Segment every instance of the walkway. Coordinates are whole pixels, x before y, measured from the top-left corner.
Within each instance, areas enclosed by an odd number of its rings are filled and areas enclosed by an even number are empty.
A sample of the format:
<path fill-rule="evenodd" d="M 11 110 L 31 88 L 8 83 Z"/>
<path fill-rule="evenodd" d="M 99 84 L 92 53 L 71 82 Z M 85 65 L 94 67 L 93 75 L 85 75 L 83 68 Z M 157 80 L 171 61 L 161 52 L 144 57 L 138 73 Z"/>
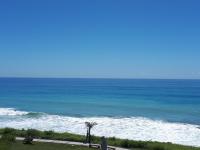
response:
<path fill-rule="evenodd" d="M 51 143 L 64 144 L 75 145 L 84 146 L 88 147 L 90 145 L 88 144 L 87 144 L 79 142 L 66 141 L 56 140 L 41 139 L 34 139 L 35 142 L 40 142 Z M 127 149 L 118 147 L 110 146 L 108 146 L 116 149 L 114 150 L 129 150 Z M 25 139 L 22 137 L 16 137 L 16 140 L 20 140 L 21 141 Z"/>

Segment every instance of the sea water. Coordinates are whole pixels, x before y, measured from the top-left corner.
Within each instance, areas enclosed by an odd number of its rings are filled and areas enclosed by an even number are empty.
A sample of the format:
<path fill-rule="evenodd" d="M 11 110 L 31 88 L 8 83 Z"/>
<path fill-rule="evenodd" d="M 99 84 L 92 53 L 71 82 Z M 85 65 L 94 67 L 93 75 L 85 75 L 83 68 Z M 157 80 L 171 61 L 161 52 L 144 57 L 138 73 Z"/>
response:
<path fill-rule="evenodd" d="M 126 139 L 159 141 L 164 142 L 170 142 L 187 145 L 200 146 L 200 80 L 172 80 L 150 79 L 82 79 L 70 78 L 66 79 L 50 78 L 0 78 L 0 128 L 4 127 L 23 128 L 33 128 L 41 130 L 53 130 L 59 132 L 68 132 L 80 134 L 85 134 L 86 130 L 84 123 L 86 121 L 94 121 L 99 124 L 92 130 L 92 134 L 100 136 L 115 137 Z"/>

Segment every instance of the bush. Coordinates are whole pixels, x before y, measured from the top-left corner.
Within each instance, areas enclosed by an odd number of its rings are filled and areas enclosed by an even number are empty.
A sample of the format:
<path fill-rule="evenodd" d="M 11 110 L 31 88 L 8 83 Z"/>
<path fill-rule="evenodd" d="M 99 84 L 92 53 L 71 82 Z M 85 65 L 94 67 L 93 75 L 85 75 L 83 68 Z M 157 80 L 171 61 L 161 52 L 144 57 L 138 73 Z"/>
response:
<path fill-rule="evenodd" d="M 28 129 L 26 132 L 27 137 L 28 136 L 32 136 L 30 137 L 36 138 L 40 137 L 40 131 L 33 129 Z"/>
<path fill-rule="evenodd" d="M 138 141 L 130 141 L 129 143 L 129 147 L 134 148 L 146 148 L 147 147 L 147 143 L 146 142 Z"/>
<path fill-rule="evenodd" d="M 51 136 L 55 133 L 54 132 L 50 130 L 51 131 L 44 131 L 44 135 L 47 136 Z"/>
<path fill-rule="evenodd" d="M 116 140 L 116 137 L 111 137 L 107 139 L 114 141 Z"/>
<path fill-rule="evenodd" d="M 4 129 L 2 134 L 15 134 L 15 129 L 11 128 L 6 128 Z"/>
<path fill-rule="evenodd" d="M 126 140 L 121 141 L 120 146 L 125 148 L 129 148 L 129 140 L 125 139 Z"/>
<path fill-rule="evenodd" d="M 3 134 L 1 138 L 1 140 L 9 142 L 15 142 L 16 138 L 14 134 Z"/>
<path fill-rule="evenodd" d="M 2 141 L 11 142 L 15 142 L 16 139 L 15 134 L 15 132 L 16 134 L 15 129 L 9 128 L 5 128 L 2 133 L 1 141 L 2 139 Z"/>

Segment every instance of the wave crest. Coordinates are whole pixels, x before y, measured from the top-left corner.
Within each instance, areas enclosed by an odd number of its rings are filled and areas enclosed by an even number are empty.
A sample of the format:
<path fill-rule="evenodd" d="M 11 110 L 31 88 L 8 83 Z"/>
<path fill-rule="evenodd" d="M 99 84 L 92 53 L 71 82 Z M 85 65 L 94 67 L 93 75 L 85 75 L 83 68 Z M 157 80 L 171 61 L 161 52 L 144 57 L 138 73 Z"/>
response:
<path fill-rule="evenodd" d="M 28 114 L 28 112 L 23 111 L 19 111 L 13 108 L 0 108 L 0 116 L 11 116 L 24 115 Z"/>
<path fill-rule="evenodd" d="M 0 114 L 7 115 L 19 115 L 19 117 L 9 118 L 0 120 L 0 128 L 6 127 L 10 127 L 19 129 L 26 128 L 24 129 L 32 128 L 40 130 L 53 130 L 57 132 L 67 132 L 85 135 L 86 130 L 84 122 L 89 121 L 96 122 L 98 125 L 92 130 L 92 134 L 99 136 L 113 137 L 114 136 L 118 138 L 127 139 L 151 141 L 170 142 L 178 144 L 196 146 L 200 146 L 200 130 L 197 125 L 178 123 L 173 123 L 145 118 L 139 117 L 123 118 L 101 117 L 70 117 L 66 116 L 52 115 L 37 113 L 30 113 L 22 111 L 18 111 L 10 108 L 2 109 L 0 107 Z"/>

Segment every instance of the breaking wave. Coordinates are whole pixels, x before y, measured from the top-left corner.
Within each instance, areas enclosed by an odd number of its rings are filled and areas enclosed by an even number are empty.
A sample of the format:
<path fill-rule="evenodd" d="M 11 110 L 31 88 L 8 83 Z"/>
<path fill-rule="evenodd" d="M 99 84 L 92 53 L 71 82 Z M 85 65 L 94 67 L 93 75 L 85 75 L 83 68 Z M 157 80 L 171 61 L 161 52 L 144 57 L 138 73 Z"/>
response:
<path fill-rule="evenodd" d="M 95 121 L 98 125 L 92 130 L 92 134 L 99 136 L 115 137 L 124 139 L 143 140 L 147 140 L 165 142 L 170 142 L 178 144 L 196 146 L 200 146 L 200 130 L 198 125 L 187 124 L 181 123 L 175 123 L 158 120 L 154 120 L 146 118 L 138 117 L 123 118 L 105 117 L 74 117 L 55 115 L 51 115 L 43 113 L 36 113 L 21 111 L 16 110 L 12 108 L 0 108 L 0 124 L 0 128 L 6 127 L 10 127 L 19 129 L 26 128 L 24 129 L 32 128 L 40 130 L 53 130 L 57 132 L 67 132 L 79 134 L 84 135 L 86 131 L 84 123 L 87 121 Z M 1 119 L 2 115 L 4 119 Z"/>
<path fill-rule="evenodd" d="M 19 111 L 13 108 L 0 108 L 0 116 L 12 116 L 21 115 L 25 115 L 29 113 L 24 111 Z"/>

